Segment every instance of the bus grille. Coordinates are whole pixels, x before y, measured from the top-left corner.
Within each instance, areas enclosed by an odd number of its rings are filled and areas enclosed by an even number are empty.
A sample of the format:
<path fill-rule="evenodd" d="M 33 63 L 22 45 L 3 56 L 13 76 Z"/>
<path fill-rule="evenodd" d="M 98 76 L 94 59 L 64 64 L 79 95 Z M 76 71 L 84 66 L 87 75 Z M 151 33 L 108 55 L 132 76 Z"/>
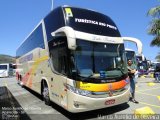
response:
<path fill-rule="evenodd" d="M 105 92 L 91 92 L 90 96 L 89 94 L 88 97 L 97 98 L 102 98 L 111 97 L 115 96 L 120 95 L 127 91 L 127 89 L 123 88 L 122 89 L 109 91 Z M 109 94 L 112 93 L 112 96 Z"/>

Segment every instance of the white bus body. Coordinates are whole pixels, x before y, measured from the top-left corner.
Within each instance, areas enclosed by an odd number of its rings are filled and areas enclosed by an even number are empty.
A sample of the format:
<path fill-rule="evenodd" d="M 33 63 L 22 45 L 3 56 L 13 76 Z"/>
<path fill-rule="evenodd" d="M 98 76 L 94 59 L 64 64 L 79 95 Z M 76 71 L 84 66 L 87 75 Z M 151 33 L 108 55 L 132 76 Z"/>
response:
<path fill-rule="evenodd" d="M 8 63 L 2 63 L 4 64 L 0 64 L 0 77 L 6 77 L 13 76 L 13 72 L 12 65 Z"/>

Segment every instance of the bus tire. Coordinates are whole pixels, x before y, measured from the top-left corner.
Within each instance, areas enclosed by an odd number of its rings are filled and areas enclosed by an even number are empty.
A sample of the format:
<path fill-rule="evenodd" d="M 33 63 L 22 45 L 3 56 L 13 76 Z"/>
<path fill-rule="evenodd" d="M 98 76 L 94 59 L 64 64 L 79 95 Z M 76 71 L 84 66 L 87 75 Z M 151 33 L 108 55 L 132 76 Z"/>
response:
<path fill-rule="evenodd" d="M 50 100 L 49 93 L 48 84 L 47 86 L 46 82 L 43 82 L 42 96 L 45 103 L 45 104 L 50 106 L 51 102 Z"/>

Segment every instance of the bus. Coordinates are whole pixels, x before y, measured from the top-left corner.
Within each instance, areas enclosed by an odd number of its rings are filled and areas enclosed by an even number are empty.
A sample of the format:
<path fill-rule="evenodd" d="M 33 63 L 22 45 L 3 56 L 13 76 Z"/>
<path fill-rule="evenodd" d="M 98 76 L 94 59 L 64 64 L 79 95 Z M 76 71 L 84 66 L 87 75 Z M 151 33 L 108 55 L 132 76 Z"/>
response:
<path fill-rule="evenodd" d="M 141 61 L 146 61 L 147 60 L 145 56 L 143 54 L 141 55 L 136 55 L 136 58 L 138 62 Z"/>
<path fill-rule="evenodd" d="M 137 65 L 136 54 L 134 50 L 126 48 L 125 50 L 126 52 L 127 61 L 128 59 L 132 60 L 132 62 L 136 67 Z"/>
<path fill-rule="evenodd" d="M 149 64 L 147 60 L 143 61 L 139 61 L 138 63 L 138 66 L 139 76 L 146 75 L 150 74 L 149 73 Z"/>
<path fill-rule="evenodd" d="M 13 76 L 13 71 L 12 64 L 8 63 L 4 63 L 0 64 L 0 77 L 6 77 Z"/>
<path fill-rule="evenodd" d="M 46 105 L 50 105 L 51 101 L 57 104 L 72 113 L 82 112 L 104 108 L 129 102 L 130 89 L 129 85 L 127 65 L 123 40 L 117 27 L 110 17 L 107 16 L 96 11 L 82 8 L 66 6 L 60 6 L 51 11 L 36 27 L 22 43 L 18 48 L 16 52 L 17 71 L 16 75 L 18 80 L 22 85 L 27 87 L 40 94 L 43 98 Z"/>

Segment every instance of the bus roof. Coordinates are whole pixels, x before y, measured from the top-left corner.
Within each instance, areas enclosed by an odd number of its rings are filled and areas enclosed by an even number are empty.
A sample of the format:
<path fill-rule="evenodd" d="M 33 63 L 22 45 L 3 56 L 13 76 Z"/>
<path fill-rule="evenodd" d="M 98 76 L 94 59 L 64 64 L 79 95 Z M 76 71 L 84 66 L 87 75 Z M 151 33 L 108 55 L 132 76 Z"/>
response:
<path fill-rule="evenodd" d="M 67 6 L 65 5 L 66 6 L 61 6 L 56 8 L 49 13 L 44 19 L 44 21 L 46 29 L 47 37 L 47 38 L 49 42 L 52 38 L 51 33 L 57 30 L 62 27 L 67 26 L 71 27 L 72 28 L 76 31 L 78 31 L 93 34 L 106 36 L 113 37 L 119 37 L 121 36 L 119 31 L 117 27 L 110 17 L 107 16 L 101 13 L 97 12 L 93 10 L 81 8 Z"/>
<path fill-rule="evenodd" d="M 119 37 L 121 36 L 119 31 L 117 27 L 113 21 L 112 22 L 111 18 L 101 13 L 97 12 L 93 10 L 80 8 L 76 7 L 72 7 L 65 5 L 64 6 L 60 6 L 51 11 L 44 19 L 42 19 L 39 23 L 32 31 L 23 41 L 19 46 L 16 51 L 20 48 L 23 44 L 32 34 L 38 26 L 40 26 L 44 20 L 44 22 L 46 30 L 47 39 L 48 41 L 52 39 L 54 37 L 50 34 L 60 28 L 65 26 L 69 26 L 73 28 L 74 30 L 89 33 L 99 35 L 114 37 Z"/>

